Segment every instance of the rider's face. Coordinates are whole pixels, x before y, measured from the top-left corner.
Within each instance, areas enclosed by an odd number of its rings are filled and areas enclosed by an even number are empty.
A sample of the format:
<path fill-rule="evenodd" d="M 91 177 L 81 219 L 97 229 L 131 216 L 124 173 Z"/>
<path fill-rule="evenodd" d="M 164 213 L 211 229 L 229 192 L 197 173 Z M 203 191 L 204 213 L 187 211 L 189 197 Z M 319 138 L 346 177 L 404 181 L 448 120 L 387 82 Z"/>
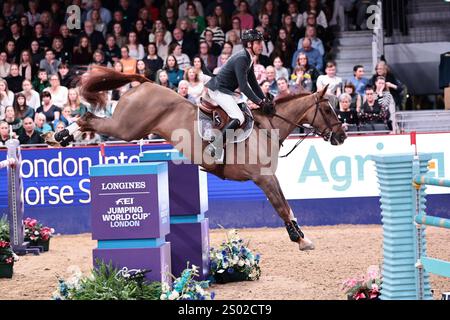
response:
<path fill-rule="evenodd" d="M 260 55 L 263 49 L 262 42 L 262 41 L 258 40 L 260 41 L 253 41 L 252 48 L 255 55 Z"/>

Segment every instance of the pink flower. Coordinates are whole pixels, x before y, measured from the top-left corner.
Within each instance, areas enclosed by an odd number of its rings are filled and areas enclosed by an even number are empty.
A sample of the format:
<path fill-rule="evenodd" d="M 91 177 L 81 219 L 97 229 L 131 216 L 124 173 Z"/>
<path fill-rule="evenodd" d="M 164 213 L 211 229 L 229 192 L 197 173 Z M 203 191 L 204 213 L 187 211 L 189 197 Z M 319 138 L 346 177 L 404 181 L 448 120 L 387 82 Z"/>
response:
<path fill-rule="evenodd" d="M 354 298 L 355 300 L 366 299 L 366 297 L 364 293 L 362 292 L 358 292 L 360 293 L 356 293 L 354 296 Z"/>
<path fill-rule="evenodd" d="M 10 247 L 10 243 L 6 241 L 0 241 L 0 248 L 6 248 Z"/>
<path fill-rule="evenodd" d="M 369 268 L 367 270 L 367 274 L 369 278 L 369 279 L 373 280 L 379 278 L 379 267 L 375 265 L 371 265 L 373 266 L 369 266 Z"/>
<path fill-rule="evenodd" d="M 25 225 L 31 228 L 33 228 L 35 225 L 36 227 L 37 221 L 36 219 L 26 218 L 24 222 Z"/>

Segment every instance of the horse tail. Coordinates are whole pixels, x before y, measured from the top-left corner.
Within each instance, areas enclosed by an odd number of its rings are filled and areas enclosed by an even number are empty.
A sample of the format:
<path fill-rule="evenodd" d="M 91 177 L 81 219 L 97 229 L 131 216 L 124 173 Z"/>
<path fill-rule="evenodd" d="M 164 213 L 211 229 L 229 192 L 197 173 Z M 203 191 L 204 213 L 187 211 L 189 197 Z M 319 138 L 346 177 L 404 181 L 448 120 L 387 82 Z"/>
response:
<path fill-rule="evenodd" d="M 106 67 L 98 66 L 94 66 L 89 72 L 82 76 L 81 81 L 80 94 L 94 109 L 98 108 L 105 109 L 107 98 L 106 91 L 115 89 L 133 81 L 137 81 L 141 83 L 150 82 L 150 80 L 143 76 L 138 74 L 125 74 Z"/>

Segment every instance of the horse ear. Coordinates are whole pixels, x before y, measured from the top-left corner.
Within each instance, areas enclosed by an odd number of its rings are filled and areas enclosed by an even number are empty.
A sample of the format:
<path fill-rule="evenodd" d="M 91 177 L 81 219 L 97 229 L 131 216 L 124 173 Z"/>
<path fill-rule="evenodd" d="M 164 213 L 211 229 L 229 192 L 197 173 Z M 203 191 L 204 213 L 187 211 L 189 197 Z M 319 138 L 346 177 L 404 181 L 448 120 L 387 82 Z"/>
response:
<path fill-rule="evenodd" d="M 329 84 L 328 84 L 318 93 L 320 94 L 318 94 L 321 99 L 327 91 Z"/>

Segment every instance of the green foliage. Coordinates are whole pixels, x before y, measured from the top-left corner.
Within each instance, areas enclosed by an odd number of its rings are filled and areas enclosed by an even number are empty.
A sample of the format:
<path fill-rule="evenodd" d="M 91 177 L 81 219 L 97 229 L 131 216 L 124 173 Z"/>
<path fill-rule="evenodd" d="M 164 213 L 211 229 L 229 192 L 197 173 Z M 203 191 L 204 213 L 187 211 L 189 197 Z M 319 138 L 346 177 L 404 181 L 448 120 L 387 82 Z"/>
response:
<path fill-rule="evenodd" d="M 0 218 L 0 240 L 6 241 L 8 242 L 10 241 L 9 230 L 9 223 L 5 214 L 4 216 Z"/>
<path fill-rule="evenodd" d="M 53 299 L 60 300 L 151 300 L 159 300 L 161 293 L 161 283 L 158 282 L 146 283 L 143 275 L 133 280 L 129 273 L 125 273 L 113 267 L 111 262 L 107 264 L 97 261 L 97 268 L 93 270 L 91 277 L 82 277 L 79 275 L 67 281 L 59 279 L 59 286 L 57 292 L 53 294 Z"/>

